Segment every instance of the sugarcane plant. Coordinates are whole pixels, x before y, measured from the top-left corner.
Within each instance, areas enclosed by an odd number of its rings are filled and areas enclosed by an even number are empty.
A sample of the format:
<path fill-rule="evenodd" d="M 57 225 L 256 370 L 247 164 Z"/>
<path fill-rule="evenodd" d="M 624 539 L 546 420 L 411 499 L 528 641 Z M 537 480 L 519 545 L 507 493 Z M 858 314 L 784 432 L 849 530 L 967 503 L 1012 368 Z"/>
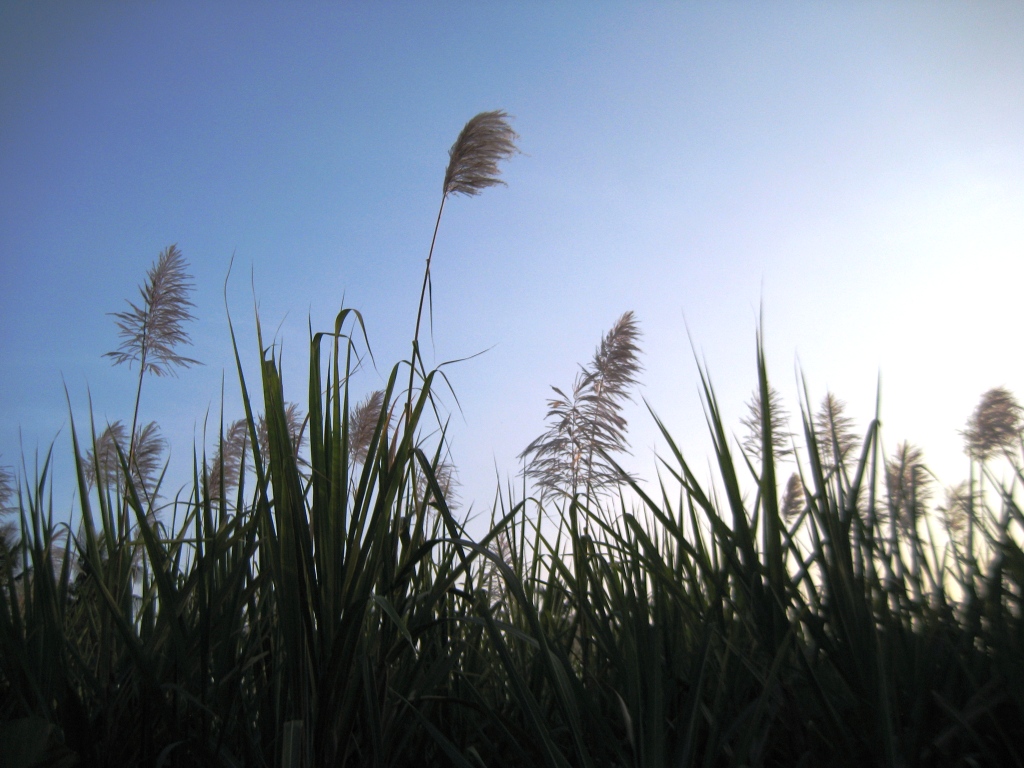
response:
<path fill-rule="evenodd" d="M 875 766 L 1024 765 L 1024 570 L 1020 409 L 1009 390 L 986 394 L 965 430 L 971 477 L 936 503 L 924 453 L 908 442 L 883 452 L 879 408 L 860 433 L 832 393 L 817 401 L 803 382 L 792 425 L 771 379 L 761 334 L 756 335 L 756 387 L 737 439 L 703 365 L 698 383 L 712 443 L 710 478 L 681 449 L 670 427 L 648 407 L 666 447 L 647 483 L 623 471 L 616 459 L 626 444 L 621 407 L 637 382 L 640 331 L 631 312 L 619 318 L 569 392 L 558 392 L 544 435 L 531 445 L 521 485 L 496 495 L 488 528 L 477 537 L 453 509 L 443 425 L 433 394 L 443 376 L 423 363 L 418 337 L 430 297 L 430 249 L 409 359 L 393 366 L 380 390 L 358 392 L 360 361 L 373 356 L 361 313 L 343 306 L 328 331 L 311 334 L 307 396 L 301 407 L 286 399 L 277 348 L 265 343 L 257 316 L 258 382 L 243 375 L 243 346 L 229 321 L 244 417 L 222 420 L 218 445 L 194 450 L 191 479 L 168 505 L 171 517 L 151 515 L 161 476 L 147 468 L 137 425 L 108 424 L 113 452 L 94 425 L 69 428 L 79 492 L 74 520 L 64 524 L 53 508 L 51 447 L 34 471 L 0 473 L 0 505 L 9 510 L 0 568 L 0 759 L 12 766 L 548 766 Z M 452 149 L 442 197 L 496 184 L 496 164 L 514 148 L 503 112 L 472 119 Z M 155 358 L 138 347 L 141 372 Z"/>

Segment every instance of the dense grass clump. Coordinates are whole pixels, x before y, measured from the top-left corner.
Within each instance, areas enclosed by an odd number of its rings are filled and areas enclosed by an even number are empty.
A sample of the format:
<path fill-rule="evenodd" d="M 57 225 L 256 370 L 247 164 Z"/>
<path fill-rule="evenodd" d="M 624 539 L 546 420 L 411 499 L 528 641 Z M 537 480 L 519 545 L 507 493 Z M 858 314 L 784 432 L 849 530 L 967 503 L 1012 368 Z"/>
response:
<path fill-rule="evenodd" d="M 608 450 L 622 444 L 618 425 L 603 443 L 592 424 L 581 434 L 592 451 L 567 475 L 555 452 L 541 498 L 498 498 L 487 535 L 475 540 L 451 509 L 451 467 L 434 420 L 438 373 L 425 368 L 417 344 L 429 278 L 429 258 L 410 359 L 393 367 L 386 387 L 356 403 L 349 387 L 367 335 L 358 311 L 342 309 L 332 331 L 311 337 L 306 419 L 286 399 L 274 351 L 261 343 L 261 394 L 250 391 L 235 347 L 246 417 L 224 425 L 213 456 L 195 455 L 192 481 L 172 500 L 164 500 L 137 418 L 146 364 L 186 362 L 174 349 L 183 315 L 165 316 L 164 350 L 149 347 L 157 272 L 128 317 L 123 360 L 141 364 L 131 430 L 71 429 L 81 508 L 69 527 L 53 519 L 49 456 L 30 482 L 3 475 L 4 505 L 12 507 L 19 531 L 4 530 L 0 578 L 0 757 L 10 766 L 283 766 L 920 766 L 1024 764 L 1024 553 L 1020 545 L 1020 410 L 1008 392 L 990 393 L 967 428 L 973 479 L 950 492 L 944 511 L 948 537 L 934 532 L 919 455 L 906 444 L 888 461 L 881 453 L 878 418 L 858 437 L 833 396 L 813 415 L 805 397 L 800 435 L 786 435 L 760 346 L 745 448 L 731 442 L 713 390 L 702 372 L 704 404 L 714 447 L 715 480 L 702 484 L 660 420 L 667 447 L 654 494 L 619 470 Z M 496 182 L 496 162 L 515 150 L 503 113 L 485 113 L 483 134 L 454 147 L 444 195 L 475 192 Z M 555 416 L 612 414 L 638 367 L 631 363 L 606 403 L 594 377 L 580 381 Z M 1004 454 L 1013 468 L 1010 484 L 999 482 L 989 464 Z M 532 447 L 556 445 L 557 429 Z M 783 477 L 783 456 L 798 469 Z"/>
<path fill-rule="evenodd" d="M 995 485 L 984 464 L 961 512 L 964 524 L 941 551 L 925 517 L 908 519 L 884 484 L 890 467 L 880 455 L 877 422 L 870 425 L 857 458 L 822 448 L 814 419 L 805 411 L 797 505 L 791 481 L 780 485 L 769 407 L 762 416 L 759 462 L 733 452 L 711 386 L 703 391 L 719 469 L 714 488 L 702 487 L 670 436 L 657 498 L 632 484 L 639 505 L 577 496 L 498 505 L 487 537 L 474 542 L 450 510 L 437 476 L 440 448 L 428 455 L 416 441 L 436 376 L 428 372 L 400 424 L 393 421 L 406 395 L 395 390 L 401 367 L 372 403 L 377 417 L 371 428 L 350 402 L 348 368 L 360 316 L 345 309 L 332 333 L 312 337 L 307 466 L 298 457 L 275 358 L 263 358 L 264 440 L 246 396 L 252 490 L 241 473 L 233 500 L 211 488 L 207 463 L 197 456 L 193 487 L 174 501 L 172 521 L 154 513 L 155 494 L 140 492 L 123 448 L 121 477 L 113 482 L 79 458 L 81 517 L 74 536 L 63 536 L 47 502 L 48 462 L 20 495 L 21 540 L 16 556 L 5 558 L 0 607 L 2 746 L 18 765 L 141 765 L 954 765 L 1019 765 L 1023 758 L 1024 627 L 1021 606 L 1024 554 L 1012 530 L 1024 523 L 1016 496 L 1019 470 L 1010 487 Z M 760 359 L 760 389 L 769 403 L 767 377 Z M 753 499 L 741 487 L 744 472 L 753 479 Z M 546 513 L 560 522 L 549 530 L 539 523 Z M 363 445 L 353 446 L 356 411 Z"/>

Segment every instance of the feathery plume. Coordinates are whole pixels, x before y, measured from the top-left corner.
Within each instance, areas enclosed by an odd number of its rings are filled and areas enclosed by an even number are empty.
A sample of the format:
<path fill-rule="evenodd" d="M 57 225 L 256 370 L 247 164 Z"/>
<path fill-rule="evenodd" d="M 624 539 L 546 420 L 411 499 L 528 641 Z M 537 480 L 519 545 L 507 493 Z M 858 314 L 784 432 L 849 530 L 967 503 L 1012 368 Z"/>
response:
<path fill-rule="evenodd" d="M 515 155 L 518 151 L 515 142 L 519 138 L 508 122 L 508 115 L 501 110 L 480 113 L 468 121 L 449 151 L 449 161 L 444 180 L 444 197 L 451 194 L 478 195 L 484 188 L 506 183 L 498 178 L 500 174 L 498 163 Z"/>
<path fill-rule="evenodd" d="M 636 375 L 641 369 L 639 362 L 639 327 L 632 310 L 623 314 L 602 340 L 589 367 L 583 367 L 575 380 L 571 397 L 556 387 L 551 387 L 558 397 L 548 401 L 547 419 L 550 425 L 547 431 L 536 439 L 520 454 L 520 458 L 530 458 L 523 474 L 534 479 L 541 494 L 558 491 L 572 493 L 582 488 L 590 492 L 617 485 L 624 477 L 607 458 L 607 454 L 629 450 L 626 435 L 627 422 L 621 414 L 623 402 L 630 399 L 630 388 L 637 383 Z"/>
<path fill-rule="evenodd" d="M 15 493 L 16 486 L 14 474 L 10 466 L 0 466 L 0 516 L 11 514 L 14 510 L 10 503 Z"/>
<path fill-rule="evenodd" d="M 449 161 L 444 178 L 443 193 L 426 262 L 413 339 L 406 407 L 406 418 L 411 414 L 414 384 L 417 362 L 423 369 L 423 363 L 419 348 L 419 337 L 425 302 L 429 301 L 429 313 L 432 330 L 432 295 L 431 272 L 432 256 L 446 199 L 452 194 L 477 195 L 485 188 L 506 183 L 499 179 L 498 163 L 519 152 L 514 141 L 519 138 L 507 122 L 508 115 L 501 110 L 480 113 L 468 121 L 449 151 Z"/>
<path fill-rule="evenodd" d="M 119 419 L 108 425 L 95 442 L 95 446 L 87 452 L 84 463 L 84 472 L 88 486 L 93 487 L 99 479 L 106 488 L 111 486 L 120 488 L 121 470 L 116 446 L 121 445 L 124 451 L 127 446 L 127 429 Z"/>
<path fill-rule="evenodd" d="M 15 521 L 7 519 L 15 514 L 18 510 L 11 503 L 15 493 L 16 483 L 14 474 L 10 467 L 0 465 L 0 521 L 0 577 L 0 585 L 4 584 L 8 571 L 13 571 L 20 564 L 20 551 L 18 546 L 19 526 Z"/>
<path fill-rule="evenodd" d="M 6 519 L 10 517 L 20 517 L 21 513 L 20 501 L 13 498 L 19 493 L 18 480 L 10 466 L 0 466 L 0 527 L 0 589 L 7 589 L 9 585 L 8 577 L 13 577 L 20 597 L 26 577 L 25 570 L 30 570 L 36 558 L 31 555 L 26 563 L 22 555 L 24 551 L 20 538 L 21 526 L 19 521 Z M 64 560 L 68 533 L 66 527 L 53 528 L 48 548 L 44 551 L 44 562 L 48 562 L 54 574 L 59 574 Z"/>
<path fill-rule="evenodd" d="M 83 463 L 84 472 L 89 487 L 95 486 L 98 480 L 106 487 L 116 488 L 119 495 L 127 489 L 117 447 L 128 457 L 127 427 L 118 419 L 108 425 L 96 441 L 95 450 L 89 450 Z M 138 492 L 151 494 L 167 444 L 155 422 L 151 422 L 136 431 L 132 464 L 132 480 Z"/>
<path fill-rule="evenodd" d="M 968 422 L 967 427 L 962 433 L 965 439 L 967 453 L 977 459 L 983 461 L 992 455 L 997 449 L 1008 449 L 1020 435 L 1022 428 L 1022 408 L 1010 391 L 1002 387 L 997 387 L 986 392 Z"/>
<path fill-rule="evenodd" d="M 175 366 L 189 367 L 199 361 L 179 355 L 174 349 L 181 344 L 191 344 L 190 337 L 183 327 L 186 321 L 194 319 L 188 308 L 194 306 L 188 297 L 193 284 L 187 271 L 187 264 L 176 244 L 165 249 L 148 272 L 145 284 L 139 288 L 142 299 L 141 306 L 128 302 L 130 310 L 112 314 L 116 318 L 122 341 L 120 349 L 104 354 L 113 360 L 115 365 L 139 361 L 143 373 L 150 372 L 158 376 L 173 375 Z"/>
<path fill-rule="evenodd" d="M 782 502 L 781 513 L 786 521 L 791 521 L 797 517 L 803 509 L 805 498 L 802 481 L 797 473 L 792 473 L 788 479 Z"/>
<path fill-rule="evenodd" d="M 923 453 L 921 449 L 907 442 L 902 442 L 897 445 L 896 453 L 886 462 L 886 485 L 890 513 L 896 516 L 897 521 L 906 532 L 914 529 L 917 521 L 923 514 L 932 495 L 931 477 L 923 461 Z"/>
<path fill-rule="evenodd" d="M 486 590 L 491 607 L 502 607 L 506 596 L 506 587 L 503 576 L 496 563 L 491 560 L 487 560 L 482 570 L 481 577 L 481 585 Z M 492 551 L 502 562 L 510 567 L 515 567 L 515 555 L 513 543 L 506 530 L 502 530 L 493 540 Z"/>
<path fill-rule="evenodd" d="M 449 458 L 442 458 L 433 469 L 434 474 L 446 505 L 451 512 L 459 508 L 459 496 L 457 490 L 460 484 L 458 480 L 455 466 Z M 417 508 L 422 508 L 429 495 L 431 506 L 436 506 L 436 500 L 430 490 L 425 477 L 420 476 L 415 486 L 413 498 Z"/>
<path fill-rule="evenodd" d="M 305 432 L 306 418 L 299 409 L 297 403 L 285 403 L 285 418 L 294 456 L 297 458 L 307 439 Z M 257 437 L 263 461 L 268 461 L 269 455 L 269 442 L 268 427 L 265 415 L 261 414 L 257 423 Z"/>
<path fill-rule="evenodd" d="M 245 470 L 249 444 L 249 435 L 248 422 L 244 419 L 239 419 L 229 425 L 208 467 L 208 478 L 210 498 L 219 501 L 222 482 L 225 494 L 238 487 L 241 477 Z"/>
<path fill-rule="evenodd" d="M 970 484 L 964 481 L 945 490 L 945 503 L 938 508 L 944 526 L 951 539 L 962 542 L 967 531 L 969 520 L 973 512 L 975 499 L 971 498 Z"/>
<path fill-rule="evenodd" d="M 379 389 L 367 395 L 352 411 L 349 422 L 349 449 L 351 460 L 353 464 L 365 462 L 384 402 L 384 392 Z"/>
<path fill-rule="evenodd" d="M 789 415 L 782 403 L 781 394 L 773 387 L 769 387 L 769 400 L 768 404 L 772 438 L 771 443 L 774 456 L 778 461 L 794 453 L 790 444 L 791 433 L 787 431 Z M 760 460 L 762 452 L 762 418 L 760 389 L 754 391 L 751 401 L 747 403 L 748 415 L 740 420 L 747 429 L 747 435 L 743 441 L 743 448 L 755 459 Z"/>
<path fill-rule="evenodd" d="M 814 424 L 816 437 L 821 455 L 825 462 L 825 468 L 829 469 L 844 462 L 848 454 L 857 448 L 859 441 L 853 429 L 854 420 L 845 414 L 846 403 L 829 391 L 823 400 Z M 835 456 L 835 449 L 838 445 L 838 457 Z"/>

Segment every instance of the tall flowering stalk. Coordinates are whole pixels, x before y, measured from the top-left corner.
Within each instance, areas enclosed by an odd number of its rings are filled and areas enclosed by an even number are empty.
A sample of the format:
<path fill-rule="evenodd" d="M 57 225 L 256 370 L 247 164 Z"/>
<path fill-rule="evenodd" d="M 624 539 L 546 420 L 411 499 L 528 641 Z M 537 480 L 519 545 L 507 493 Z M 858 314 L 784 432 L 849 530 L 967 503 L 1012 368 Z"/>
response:
<path fill-rule="evenodd" d="M 419 346 L 419 340 L 424 304 L 429 301 L 430 313 L 432 323 L 432 292 L 430 275 L 432 256 L 445 203 L 450 195 L 476 196 L 488 187 L 506 184 L 500 178 L 499 162 L 510 158 L 518 152 L 515 142 L 519 137 L 509 124 L 507 112 L 500 110 L 479 113 L 468 121 L 449 151 L 449 161 L 444 178 L 443 193 L 427 258 L 412 345 L 412 354 L 407 409 L 411 409 L 412 392 L 417 360 L 423 369 Z"/>
<path fill-rule="evenodd" d="M 194 286 L 184 257 L 175 243 L 161 252 L 155 264 L 149 269 L 145 283 L 139 287 L 141 302 L 137 304 L 128 300 L 129 310 L 112 314 L 118 325 L 121 344 L 118 349 L 103 355 L 112 359 L 114 365 L 139 363 L 139 371 L 130 435 L 128 466 L 134 470 L 136 464 L 138 415 L 143 381 L 147 372 L 159 377 L 175 374 L 175 368 L 196 365 L 198 361 L 179 354 L 177 350 L 181 345 L 191 344 L 191 339 L 185 329 L 185 323 L 194 318 L 189 309 L 194 306 L 189 295 Z M 127 517 L 127 506 L 123 512 Z"/>
<path fill-rule="evenodd" d="M 557 396 L 549 401 L 549 429 L 537 438 L 519 455 L 528 460 L 524 474 L 535 481 L 542 495 L 553 492 L 563 492 L 574 496 L 581 488 L 589 495 L 602 489 L 615 486 L 626 478 L 609 458 L 609 454 L 627 450 L 626 430 L 627 423 L 621 412 L 623 403 L 631 398 L 630 394 L 641 368 L 639 361 L 639 327 L 632 310 L 622 315 L 602 340 L 590 365 L 581 368 L 570 395 L 555 387 L 551 387 Z"/>
<path fill-rule="evenodd" d="M 977 488 L 978 506 L 983 508 L 985 501 L 985 467 L 989 459 L 1000 452 L 1008 458 L 1019 473 L 1019 465 L 1009 449 L 1020 441 L 1024 424 L 1024 410 L 1011 392 L 1003 387 L 996 387 L 985 392 L 962 433 L 965 441 L 965 450 L 972 460 L 968 496 L 972 500 L 975 493 L 975 461 L 979 466 Z M 972 513 L 967 520 L 967 550 L 973 556 L 975 535 L 974 536 L 975 517 Z M 974 509 L 973 503 L 969 508 Z"/>

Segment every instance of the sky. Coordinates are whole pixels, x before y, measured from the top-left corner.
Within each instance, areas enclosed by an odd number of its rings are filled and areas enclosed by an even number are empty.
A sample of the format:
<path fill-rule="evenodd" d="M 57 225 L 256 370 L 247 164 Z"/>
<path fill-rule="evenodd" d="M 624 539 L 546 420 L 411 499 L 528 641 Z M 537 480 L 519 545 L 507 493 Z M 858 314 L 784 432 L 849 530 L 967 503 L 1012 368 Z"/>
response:
<path fill-rule="evenodd" d="M 195 276 L 193 345 L 181 351 L 205 364 L 143 383 L 140 419 L 157 421 L 170 445 L 168 490 L 190 477 L 194 446 L 212 448 L 222 409 L 228 422 L 243 415 L 226 319 L 230 310 L 251 388 L 257 373 L 256 307 L 265 337 L 279 343 L 287 399 L 303 403 L 307 387 L 309 329 L 329 330 L 341 305 L 362 311 L 375 360 L 353 382 L 356 397 L 382 386 L 395 362 L 408 358 L 421 282 L 450 146 L 468 118 L 487 109 L 512 114 L 522 153 L 502 166 L 504 186 L 447 202 L 434 254 L 432 364 L 476 356 L 445 368 L 455 396 L 445 394 L 452 457 L 459 473 L 463 507 L 487 516 L 497 487 L 519 482 L 519 453 L 542 431 L 551 386 L 567 387 L 620 314 L 633 309 L 642 329 L 642 382 L 628 411 L 632 454 L 622 462 L 651 485 L 665 447 L 646 408 L 656 411 L 694 465 L 712 473 L 697 363 L 705 366 L 735 436 L 756 382 L 756 332 L 763 329 L 770 379 L 795 415 L 804 380 L 814 408 L 832 390 L 864 431 L 880 394 L 883 443 L 914 442 L 944 486 L 961 481 L 969 470 L 959 434 L 984 391 L 1001 385 L 1024 397 L 1019 295 L 1024 276 L 1024 5 L 1017 3 L 239 3 L 2 3 L 0 12 L 0 464 L 30 467 L 54 445 L 54 509 L 59 514 L 74 508 L 70 422 L 131 420 L 136 373 L 102 356 L 120 344 L 112 313 L 125 309 L 162 249 L 177 243 Z"/>

